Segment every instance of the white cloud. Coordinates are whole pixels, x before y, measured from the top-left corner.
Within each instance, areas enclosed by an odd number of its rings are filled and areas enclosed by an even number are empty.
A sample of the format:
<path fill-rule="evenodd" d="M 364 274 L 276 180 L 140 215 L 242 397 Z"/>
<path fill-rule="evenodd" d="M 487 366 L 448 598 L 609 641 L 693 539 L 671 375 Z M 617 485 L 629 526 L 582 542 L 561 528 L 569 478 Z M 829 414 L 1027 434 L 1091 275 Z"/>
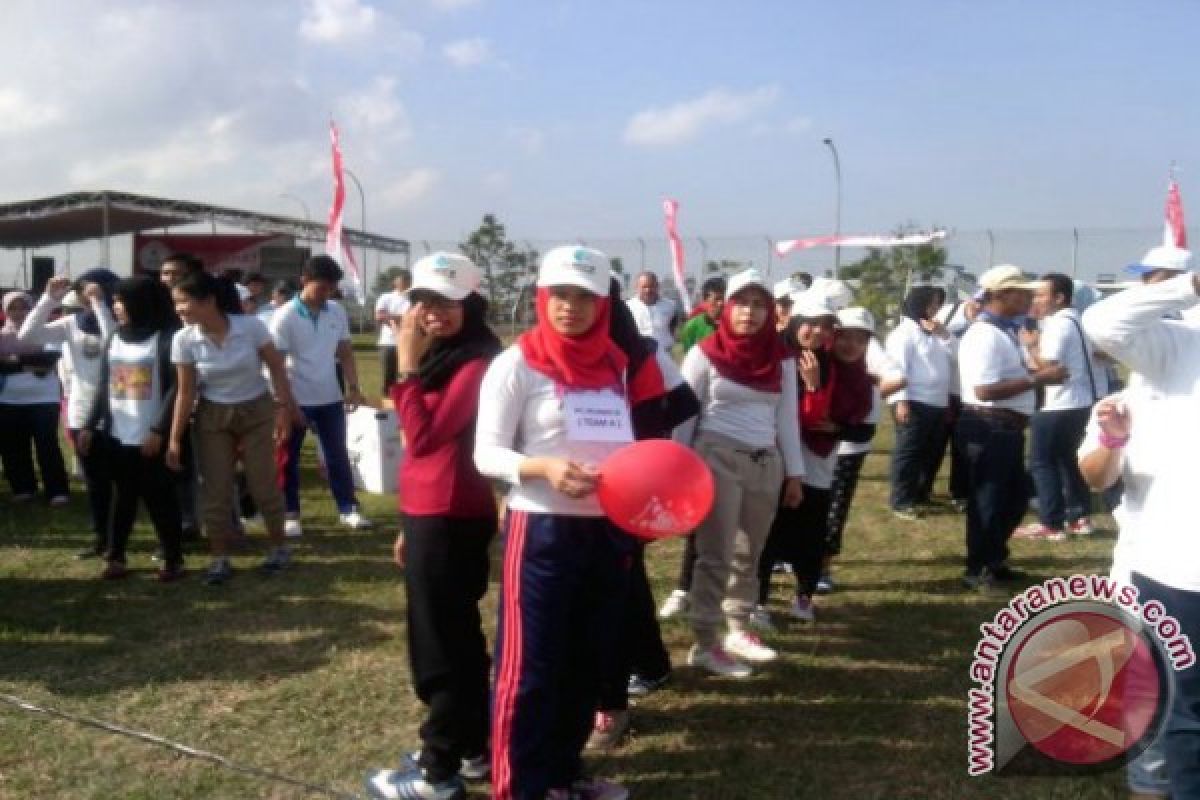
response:
<path fill-rule="evenodd" d="M 541 153 L 544 149 L 546 138 L 545 132 L 537 128 L 521 126 L 513 126 L 507 132 L 507 137 L 527 155 L 536 155 Z"/>
<path fill-rule="evenodd" d="M 378 13 L 375 8 L 357 0 L 309 0 L 305 16 L 301 21 L 299 29 L 300 35 L 307 40 L 320 43 L 339 43 L 363 37 L 374 30 L 378 17 Z"/>
<path fill-rule="evenodd" d="M 63 116 L 62 109 L 51 102 L 37 102 L 30 99 L 20 89 L 0 87 L 0 136 L 8 134 L 24 134 L 58 122 Z"/>
<path fill-rule="evenodd" d="M 396 93 L 396 79 L 379 75 L 366 88 L 349 93 L 338 102 L 339 124 L 347 130 L 360 131 L 369 135 L 381 135 L 393 140 L 407 139 L 412 134 L 407 114 Z"/>
<path fill-rule="evenodd" d="M 428 196 L 440 180 L 441 174 L 433 168 L 423 167 L 414 169 L 394 177 L 380 193 L 381 202 L 385 208 L 400 209 L 411 206 Z"/>
<path fill-rule="evenodd" d="M 779 93 L 777 86 L 769 85 L 741 93 L 732 92 L 720 88 L 714 89 L 697 98 L 661 108 L 651 108 L 636 113 L 627 123 L 623 138 L 626 143 L 641 146 L 662 146 L 682 143 L 695 138 L 706 128 L 716 125 L 727 125 L 747 120 L 774 103 Z"/>
<path fill-rule="evenodd" d="M 479 65 L 490 59 L 491 49 L 487 40 L 481 37 L 474 37 L 447 43 L 443 49 L 443 55 L 457 68 L 468 68 Z"/>

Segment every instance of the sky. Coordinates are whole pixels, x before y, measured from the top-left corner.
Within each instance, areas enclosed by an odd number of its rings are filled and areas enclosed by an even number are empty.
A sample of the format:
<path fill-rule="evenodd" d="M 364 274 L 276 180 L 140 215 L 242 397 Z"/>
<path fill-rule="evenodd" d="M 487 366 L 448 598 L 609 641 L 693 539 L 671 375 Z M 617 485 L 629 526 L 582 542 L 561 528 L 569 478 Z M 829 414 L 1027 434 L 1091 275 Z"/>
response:
<path fill-rule="evenodd" d="M 240 1 L 5 0 L 0 50 L 0 203 L 101 187 L 239 207 L 324 220 L 330 201 L 328 122 L 332 115 L 341 129 L 345 163 L 363 182 L 370 230 L 415 241 L 456 242 L 493 211 L 516 237 L 543 240 L 662 238 L 661 198 L 677 198 L 684 234 L 709 237 L 790 238 L 833 231 L 836 182 L 827 137 L 838 147 L 843 181 L 842 231 L 883 233 L 903 223 L 961 230 L 972 254 L 981 252 L 980 231 L 1126 229 L 1123 252 L 1160 228 L 1168 165 L 1175 160 L 1186 206 L 1200 195 L 1200 76 L 1195 56 L 1200 4 L 1188 1 L 1062 0 L 1035 2 L 718 0 L 271 0 Z M 347 221 L 356 226 L 360 209 L 352 190 Z M 1055 258 L 1070 250 L 1056 234 Z"/>

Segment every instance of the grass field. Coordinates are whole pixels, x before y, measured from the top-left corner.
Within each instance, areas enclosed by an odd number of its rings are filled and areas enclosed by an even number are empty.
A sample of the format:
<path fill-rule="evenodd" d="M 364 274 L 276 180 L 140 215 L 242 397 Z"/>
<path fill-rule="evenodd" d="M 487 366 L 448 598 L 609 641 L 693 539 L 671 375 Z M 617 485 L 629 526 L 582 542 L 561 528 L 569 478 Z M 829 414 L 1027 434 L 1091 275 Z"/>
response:
<path fill-rule="evenodd" d="M 394 498 L 362 495 L 365 511 L 379 523 L 374 532 L 354 533 L 338 528 L 332 502 L 313 469 L 309 444 L 303 499 L 305 529 L 294 570 L 269 580 L 252 573 L 258 551 L 234 559 L 240 573 L 226 587 L 205 587 L 194 575 L 178 585 L 160 585 L 153 580 L 153 533 L 140 522 L 131 545 L 130 580 L 100 582 L 96 562 L 77 562 L 72 555 L 87 544 L 84 495 L 77 491 L 68 509 L 13 505 L 6 486 L 0 490 L 0 690 L 36 703 L 144 730 L 251 765 L 355 794 L 367 769 L 389 764 L 414 743 L 421 710 L 410 689 L 404 643 L 402 576 L 389 560 L 396 519 Z M 979 629 L 1009 597 L 960 590 L 963 518 L 947 512 L 913 524 L 896 522 L 885 509 L 888 430 L 883 430 L 865 471 L 837 573 L 840 589 L 820 603 L 817 627 L 789 630 L 770 640 L 783 651 L 781 661 L 746 681 L 712 679 L 679 667 L 669 687 L 636 705 L 632 734 L 625 745 L 592 763 L 599 773 L 626 783 L 636 798 L 1099 798 L 1123 796 L 1120 774 L 1083 778 L 967 778 L 964 712 L 969 660 Z M 244 774 L 127 738 L 0 704 L 0 798 L 282 798 L 319 796 L 298 787 Z M 1014 564 L 1031 572 L 1031 582 L 1079 571 L 1106 571 L 1113 540 L 1110 521 L 1101 517 L 1105 531 L 1089 539 L 1057 543 L 1014 543 Z M 657 596 L 662 598 L 678 570 L 679 542 L 652 546 L 648 558 Z M 678 665 L 689 643 L 682 623 L 670 622 L 663 631 Z M 374 353 L 359 352 L 364 387 L 378 385 Z M 489 638 L 494 632 L 496 592 L 485 598 Z M 776 576 L 775 604 L 783 608 L 786 576 Z M 189 566 L 201 569 L 206 559 L 194 554 Z"/>

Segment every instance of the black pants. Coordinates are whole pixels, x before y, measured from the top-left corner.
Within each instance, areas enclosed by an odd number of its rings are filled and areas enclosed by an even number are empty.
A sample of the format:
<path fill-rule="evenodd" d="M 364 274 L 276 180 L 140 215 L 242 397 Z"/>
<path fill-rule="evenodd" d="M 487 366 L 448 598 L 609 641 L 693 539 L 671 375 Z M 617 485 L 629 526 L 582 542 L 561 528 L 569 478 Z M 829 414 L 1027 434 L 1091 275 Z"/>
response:
<path fill-rule="evenodd" d="M 844 530 L 856 491 L 862 468 L 868 454 L 864 452 L 839 456 L 836 462 L 831 492 L 827 537 L 827 554 L 832 555 L 841 554 Z"/>
<path fill-rule="evenodd" d="M 395 383 L 397 372 L 397 350 L 395 346 L 379 346 L 379 353 L 381 372 L 381 395 L 385 398 L 389 396 L 391 386 Z"/>
<path fill-rule="evenodd" d="M 927 501 L 931 496 L 936 478 L 948 449 L 950 454 L 949 492 L 952 499 L 965 502 L 968 490 L 966 482 L 966 469 L 960 449 L 954 445 L 954 433 L 962 407 L 961 396 L 950 394 L 947 420 L 940 430 L 940 437 L 933 450 L 932 466 L 926 475 L 922 495 Z"/>
<path fill-rule="evenodd" d="M 101 552 L 106 548 L 112 510 L 113 494 L 113 479 L 111 466 L 109 462 L 110 453 L 109 448 L 101 444 L 90 447 L 86 455 L 77 452 L 85 484 L 96 551 Z M 77 443 L 79 431 L 73 428 L 70 432 L 71 440 Z"/>
<path fill-rule="evenodd" d="M 681 561 L 681 567 L 678 581 L 677 588 L 685 592 L 690 591 L 697 557 L 695 541 L 695 533 L 685 536 L 684 552 Z"/>
<path fill-rule="evenodd" d="M 38 403 L 33 404 L 0 404 L 0 456 L 9 485 L 14 495 L 31 495 L 37 493 L 38 485 L 33 456 L 35 452 L 40 470 L 45 498 L 68 495 L 68 479 L 64 459 L 59 444 L 58 424 L 60 415 L 59 403 Z"/>
<path fill-rule="evenodd" d="M 164 566 L 173 568 L 182 564 L 182 526 L 176 491 L 175 475 L 166 466 L 162 452 L 152 458 L 145 458 L 138 447 L 127 446 L 107 438 L 102 446 L 108 450 L 115 490 L 114 495 L 112 520 L 109 532 L 107 557 L 108 561 L 125 562 L 127 544 L 136 518 L 139 499 L 143 502 L 154 527 L 163 552 Z"/>
<path fill-rule="evenodd" d="M 1007 541 L 1027 510 L 1029 497 L 1029 483 L 1024 464 L 1024 432 L 1022 428 L 973 413 L 966 408 L 958 421 L 955 437 L 967 467 L 968 496 L 966 519 L 966 567 L 969 574 L 978 575 L 984 567 L 993 568 L 1004 564 L 1008 556 Z"/>
<path fill-rule="evenodd" d="M 759 589 L 759 605 L 765 605 L 768 599 L 773 565 L 779 561 L 791 563 L 796 580 L 798 594 L 812 596 L 815 592 L 826 548 L 831 490 L 812 487 L 805 484 L 803 502 L 796 508 L 779 507 L 758 565 Z"/>
<path fill-rule="evenodd" d="M 656 614 L 656 608 L 645 568 L 644 545 L 639 544 L 633 555 L 628 591 L 625 601 L 621 635 L 602 679 L 599 707 L 602 711 L 625 710 L 628 706 L 628 682 L 632 673 L 655 679 L 664 676 L 671 671 L 670 658 L 663 642 Z"/>
<path fill-rule="evenodd" d="M 947 409 L 909 400 L 910 414 L 908 423 L 895 423 L 895 440 L 892 453 L 891 468 L 891 507 L 896 510 L 912 509 L 916 504 L 929 501 L 928 492 L 932 485 L 941 455 L 934 450 L 940 445 L 945 446 L 944 430 Z"/>
<path fill-rule="evenodd" d="M 429 711 L 419 730 L 422 741 L 420 764 L 431 781 L 441 782 L 459 773 L 461 758 L 476 758 L 487 751 L 489 723 L 489 659 L 478 605 L 487 590 L 489 573 L 489 546 L 498 526 L 495 518 L 472 519 L 403 515 L 406 548 L 407 637 L 414 690 Z"/>

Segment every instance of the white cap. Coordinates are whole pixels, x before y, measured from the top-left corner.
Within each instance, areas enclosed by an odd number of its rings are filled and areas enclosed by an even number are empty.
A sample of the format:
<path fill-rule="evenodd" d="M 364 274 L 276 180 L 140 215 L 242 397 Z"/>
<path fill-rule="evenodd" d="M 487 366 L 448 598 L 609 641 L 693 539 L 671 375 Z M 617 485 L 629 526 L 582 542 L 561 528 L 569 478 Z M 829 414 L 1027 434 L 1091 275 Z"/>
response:
<path fill-rule="evenodd" d="M 240 301 L 244 302 L 247 300 L 252 298 L 253 296 L 249 289 L 245 286 L 241 284 L 235 284 L 237 293 Z"/>
<path fill-rule="evenodd" d="M 851 306 L 855 300 L 853 292 L 844 281 L 821 277 L 816 277 L 808 291 L 819 292 L 825 296 L 831 309 L 835 311 Z"/>
<path fill-rule="evenodd" d="M 802 286 L 791 278 L 787 278 L 774 284 L 773 289 L 773 296 L 775 300 L 781 300 L 785 298 L 789 298 L 795 292 L 802 290 Z"/>
<path fill-rule="evenodd" d="M 609 295 L 610 283 L 610 269 L 608 256 L 596 249 L 574 245 L 555 247 L 543 255 L 536 284 L 540 288 L 559 286 L 576 286 L 598 296 L 605 297 Z"/>
<path fill-rule="evenodd" d="M 1126 270 L 1134 274 L 1143 275 L 1162 269 L 1184 272 L 1190 270 L 1191 254 L 1188 250 L 1169 245 L 1165 245 L 1150 249 L 1138 263 L 1127 266 Z"/>
<path fill-rule="evenodd" d="M 406 293 L 410 298 L 413 292 L 422 291 L 430 292 L 454 300 L 461 300 L 469 294 L 478 290 L 482 279 L 481 271 L 471 260 L 460 254 L 447 252 L 435 252 L 422 258 L 415 263 L 412 271 L 413 281 Z"/>
<path fill-rule="evenodd" d="M 62 299 L 61 304 L 64 308 L 83 308 L 84 305 L 79 294 L 76 290 L 72 289 L 66 293 Z"/>
<path fill-rule="evenodd" d="M 839 327 L 844 330 L 863 330 L 874 334 L 876 329 L 876 322 L 874 316 L 868 309 L 861 307 L 848 307 L 837 311 L 837 319 Z"/>
<path fill-rule="evenodd" d="M 768 294 L 772 294 L 760 272 L 754 268 L 749 268 L 730 276 L 724 297 L 727 301 L 740 291 L 752 286 L 760 289 Z"/>
<path fill-rule="evenodd" d="M 991 268 L 983 273 L 978 280 L 979 286 L 983 289 L 989 291 L 999 291 L 1011 289 L 1018 289 L 1031 291 L 1037 289 L 1040 281 L 1034 280 L 1029 280 L 1022 269 L 1014 265 L 1000 265 Z"/>
<path fill-rule="evenodd" d="M 790 317 L 795 318 L 812 319 L 835 316 L 835 310 L 831 305 L 828 297 L 822 292 L 814 288 L 792 294 L 792 305 Z"/>

